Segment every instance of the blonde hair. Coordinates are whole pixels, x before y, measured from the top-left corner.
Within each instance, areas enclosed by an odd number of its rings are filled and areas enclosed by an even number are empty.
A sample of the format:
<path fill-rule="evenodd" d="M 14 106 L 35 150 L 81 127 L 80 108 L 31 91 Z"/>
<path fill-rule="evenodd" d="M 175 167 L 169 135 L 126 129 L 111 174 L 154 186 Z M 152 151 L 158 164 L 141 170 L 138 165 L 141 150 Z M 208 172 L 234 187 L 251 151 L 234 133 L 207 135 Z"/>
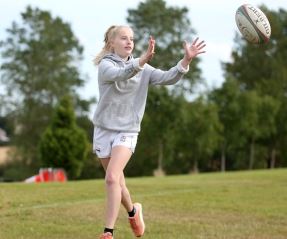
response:
<path fill-rule="evenodd" d="M 93 61 L 95 65 L 98 65 L 102 59 L 106 54 L 114 52 L 111 46 L 111 40 L 114 39 L 120 28 L 124 27 L 126 26 L 119 26 L 113 25 L 108 28 L 104 36 L 104 42 L 105 44 L 101 51 L 98 53 Z"/>

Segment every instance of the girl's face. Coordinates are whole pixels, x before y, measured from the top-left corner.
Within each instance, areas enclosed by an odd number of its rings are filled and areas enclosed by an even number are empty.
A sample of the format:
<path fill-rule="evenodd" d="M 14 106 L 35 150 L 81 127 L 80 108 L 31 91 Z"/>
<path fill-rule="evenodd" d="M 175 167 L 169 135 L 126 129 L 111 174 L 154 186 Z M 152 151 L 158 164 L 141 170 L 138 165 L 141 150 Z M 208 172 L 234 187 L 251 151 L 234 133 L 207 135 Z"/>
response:
<path fill-rule="evenodd" d="M 116 34 L 115 38 L 111 41 L 111 46 L 113 49 L 115 54 L 126 60 L 128 57 L 132 52 L 134 47 L 133 36 L 133 32 L 131 28 L 127 27 L 121 27 Z"/>

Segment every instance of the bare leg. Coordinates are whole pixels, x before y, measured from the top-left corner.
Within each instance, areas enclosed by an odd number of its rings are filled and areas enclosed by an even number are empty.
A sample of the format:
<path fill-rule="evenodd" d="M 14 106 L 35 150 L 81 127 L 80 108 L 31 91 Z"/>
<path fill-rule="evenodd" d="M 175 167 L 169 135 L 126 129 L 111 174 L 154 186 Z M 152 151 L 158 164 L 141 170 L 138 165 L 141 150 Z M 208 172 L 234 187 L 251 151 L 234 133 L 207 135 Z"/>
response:
<path fill-rule="evenodd" d="M 124 173 L 122 173 L 120 181 L 122 191 L 120 192 L 122 192 L 122 196 L 121 201 L 122 204 L 125 208 L 127 212 L 128 212 L 132 211 L 133 207 L 133 205 L 129 191 L 127 187 L 126 188 Z"/>
<path fill-rule="evenodd" d="M 106 159 L 101 160 L 103 166 L 106 170 L 106 175 L 105 179 L 106 183 L 107 201 L 106 216 L 106 228 L 114 228 L 115 223 L 117 218 L 121 202 L 122 202 L 126 209 L 130 211 L 132 210 L 132 204 L 129 193 L 125 185 L 125 183 L 123 171 L 132 154 L 130 150 L 123 146 L 115 146 L 112 150 L 111 158 L 105 162 Z"/>
<path fill-rule="evenodd" d="M 122 204 L 125 208 L 127 212 L 129 212 L 133 209 L 133 205 L 129 191 L 126 185 L 125 180 L 124 174 L 123 172 L 120 178 L 120 184 L 122 189 L 121 202 Z M 102 165 L 105 170 L 105 172 L 107 168 L 110 160 L 110 158 L 100 159 Z"/>

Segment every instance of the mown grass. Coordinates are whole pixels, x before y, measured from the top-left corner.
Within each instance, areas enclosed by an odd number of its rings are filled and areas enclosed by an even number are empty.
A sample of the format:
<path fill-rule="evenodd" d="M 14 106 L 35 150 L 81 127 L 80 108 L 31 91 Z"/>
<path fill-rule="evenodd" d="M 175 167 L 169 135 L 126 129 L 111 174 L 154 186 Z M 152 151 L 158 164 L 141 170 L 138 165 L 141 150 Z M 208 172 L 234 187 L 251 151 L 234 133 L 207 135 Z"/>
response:
<path fill-rule="evenodd" d="M 134 200 L 143 203 L 145 220 L 147 228 L 144 238 L 149 239 L 167 239 L 171 238 L 184 239 L 287 239 L 287 169 L 278 169 L 270 170 L 224 173 L 213 173 L 193 175 L 175 176 L 156 178 L 151 177 L 127 179 L 127 183 Z M 103 229 L 105 200 L 104 185 L 104 180 L 89 180 L 64 183 L 28 184 L 20 183 L 0 184 L 0 239 L 97 239 Z M 115 239 L 125 239 L 134 238 L 127 222 L 127 215 L 122 207 L 116 226 Z"/>

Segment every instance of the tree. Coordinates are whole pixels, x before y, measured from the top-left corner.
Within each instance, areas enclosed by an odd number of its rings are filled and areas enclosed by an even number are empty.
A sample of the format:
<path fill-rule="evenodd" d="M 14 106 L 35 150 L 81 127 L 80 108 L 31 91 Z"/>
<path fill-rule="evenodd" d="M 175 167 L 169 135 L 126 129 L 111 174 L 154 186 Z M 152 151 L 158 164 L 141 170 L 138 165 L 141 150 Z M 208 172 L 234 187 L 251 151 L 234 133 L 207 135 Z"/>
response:
<path fill-rule="evenodd" d="M 254 166 L 256 154 L 255 149 L 256 144 L 274 134 L 276 130 L 276 124 L 275 122 L 280 103 L 269 96 L 260 96 L 256 90 L 242 90 L 238 81 L 234 79 L 227 79 L 221 88 L 213 91 L 210 95 L 210 101 L 218 105 L 220 121 L 224 127 L 222 133 L 222 159 L 221 163 L 223 171 L 225 167 L 225 163 L 226 153 L 233 157 L 232 160 L 237 169 L 242 167 L 252 169 Z M 249 160 L 245 160 L 238 158 L 238 157 L 240 154 Z M 239 162 L 236 162 L 237 157 Z"/>
<path fill-rule="evenodd" d="M 76 125 L 76 121 L 70 97 L 64 96 L 57 107 L 51 124 L 45 131 L 40 141 L 39 148 L 41 162 L 43 167 L 58 167 L 63 168 L 67 171 L 69 178 L 76 178 L 80 176 L 84 163 L 87 157 L 88 149 L 89 144 L 87 138 L 85 131 L 80 128 Z"/>
<path fill-rule="evenodd" d="M 287 94 L 287 71 L 286 67 L 287 47 L 287 12 L 280 8 L 278 12 L 268 10 L 265 6 L 259 7 L 265 12 L 271 24 L 272 31 L 272 35 L 269 43 L 264 45 L 252 45 L 241 39 L 237 35 L 236 42 L 236 46 L 232 53 L 232 61 L 228 63 L 223 64 L 227 77 L 233 77 L 238 80 L 241 90 L 255 90 L 260 97 L 267 96 L 271 97 L 277 102 L 281 102 L 280 107 L 275 117 L 276 128 L 270 136 L 264 140 L 265 147 L 269 149 L 269 154 L 267 158 L 268 164 L 270 167 L 274 167 L 276 163 L 276 157 L 284 153 L 279 150 L 287 150 L 281 147 L 282 142 L 286 142 L 287 128 L 285 123 L 287 114 L 286 110 Z M 265 114 L 272 114 L 273 111 L 270 112 L 266 111 Z"/>
<path fill-rule="evenodd" d="M 145 114 L 142 125 L 142 131 L 139 140 L 140 144 L 137 148 L 136 156 L 142 160 L 146 159 L 140 168 L 147 167 L 152 167 L 156 166 L 161 172 L 172 158 L 175 146 L 174 137 L 174 130 L 177 125 L 178 119 L 181 119 L 180 112 L 181 104 L 183 100 L 182 96 L 190 93 L 195 83 L 200 80 L 200 71 L 198 67 L 199 60 L 195 59 L 191 65 L 191 69 L 180 82 L 169 88 L 163 86 L 159 87 L 154 87 L 150 89 Z M 183 40 L 190 40 L 195 32 L 192 28 L 188 15 L 188 9 L 185 7 L 181 8 L 177 7 L 170 7 L 162 0 L 147 0 L 138 4 L 137 9 L 129 9 L 128 14 L 127 21 L 134 31 L 135 51 L 135 55 L 140 56 L 146 49 L 149 35 L 153 35 L 156 40 L 156 53 L 151 63 L 155 67 L 159 68 L 163 70 L 167 70 L 176 64 L 183 56 Z M 144 172 L 151 173 L 150 168 Z"/>
<path fill-rule="evenodd" d="M 188 9 L 185 7 L 182 8 L 178 7 L 171 7 L 167 6 L 164 0 L 147 0 L 138 4 L 138 9 L 129 9 L 127 20 L 130 25 L 134 30 L 135 34 L 134 38 L 135 42 L 135 55 L 141 55 L 146 49 L 148 41 L 148 38 L 151 34 L 156 40 L 155 55 L 151 62 L 153 66 L 166 70 L 175 65 L 183 56 L 183 41 L 188 40 L 190 41 L 195 33 L 195 30 L 191 27 L 191 23 L 188 17 Z M 201 72 L 198 66 L 199 58 L 195 58 L 190 66 L 191 70 L 185 75 L 184 79 L 176 84 L 177 93 L 190 93 L 195 83 L 199 81 Z"/>
<path fill-rule="evenodd" d="M 241 117 L 239 126 L 240 132 L 246 139 L 247 144 L 249 144 L 249 159 L 248 168 L 253 169 L 255 162 L 255 144 L 260 140 L 265 139 L 273 135 L 276 131 L 276 126 L 275 122 L 278 111 L 280 105 L 278 101 L 267 95 L 261 96 L 255 91 L 246 91 L 241 94 L 240 99 L 240 113 Z M 265 113 L 268 112 L 268 114 Z"/>
<path fill-rule="evenodd" d="M 221 144 L 220 148 L 221 154 L 221 171 L 225 171 L 227 167 L 226 163 L 228 155 L 231 155 L 231 152 L 241 147 L 244 143 L 244 139 L 240 133 L 240 123 L 241 117 L 239 101 L 240 95 L 240 91 L 238 83 L 235 79 L 227 78 L 221 88 L 217 89 L 210 93 L 209 98 L 210 102 L 217 105 L 219 118 L 221 123 L 223 127 L 221 133 Z"/>
<path fill-rule="evenodd" d="M 25 12 L 21 14 L 22 20 L 20 24 L 13 21 L 11 29 L 7 29 L 8 35 L 7 39 L 1 42 L 3 62 L 1 69 L 1 82 L 4 86 L 6 90 L 5 105 L 9 106 L 6 111 L 13 111 L 16 126 L 16 132 L 14 141 L 18 149 L 21 153 L 21 158 L 28 164 L 32 165 L 36 168 L 39 164 L 37 160 L 37 144 L 43 131 L 49 123 L 55 106 L 63 95 L 68 93 L 74 98 L 81 102 L 81 100 L 75 90 L 84 84 L 84 82 L 77 68 L 79 62 L 82 58 L 83 48 L 74 34 L 69 24 L 64 22 L 58 17 L 52 17 L 48 11 L 43 11 L 37 8 L 33 8 L 28 6 Z"/>
<path fill-rule="evenodd" d="M 176 148 L 177 154 L 181 154 L 184 159 L 189 163 L 185 165 L 188 166 L 188 170 L 192 172 L 198 172 L 200 168 L 204 169 L 208 169 L 208 159 L 211 158 L 214 152 L 219 145 L 221 139 L 220 135 L 222 128 L 218 115 L 218 110 L 216 105 L 206 101 L 202 96 L 193 102 L 186 102 L 185 106 L 181 108 L 183 116 L 181 121 L 178 126 L 178 136 L 179 138 L 177 142 L 178 144 Z"/>

